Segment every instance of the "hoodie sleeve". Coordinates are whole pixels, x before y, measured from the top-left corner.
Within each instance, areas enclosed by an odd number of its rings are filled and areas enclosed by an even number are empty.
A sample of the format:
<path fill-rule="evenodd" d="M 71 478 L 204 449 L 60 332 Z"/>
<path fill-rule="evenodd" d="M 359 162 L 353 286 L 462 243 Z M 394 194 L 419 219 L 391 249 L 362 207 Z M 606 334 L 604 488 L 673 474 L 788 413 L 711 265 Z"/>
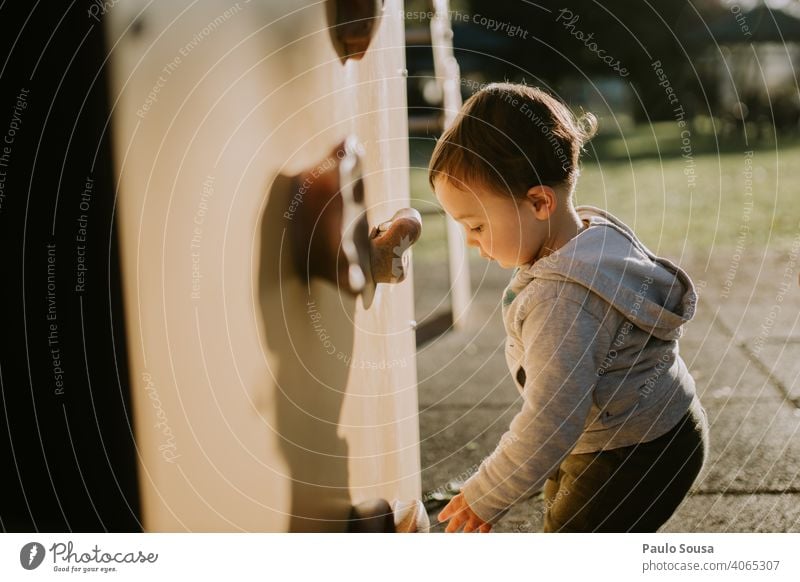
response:
<path fill-rule="evenodd" d="M 582 433 L 592 404 L 592 394 L 599 367 L 610 346 L 612 338 L 599 319 L 577 301 L 560 297 L 543 301 L 534 306 L 522 324 L 521 337 L 524 348 L 522 364 L 526 373 L 522 410 L 516 414 L 496 448 L 481 464 L 478 470 L 464 485 L 462 492 L 470 508 L 485 521 L 495 524 L 513 504 L 536 493 L 574 447 Z"/>

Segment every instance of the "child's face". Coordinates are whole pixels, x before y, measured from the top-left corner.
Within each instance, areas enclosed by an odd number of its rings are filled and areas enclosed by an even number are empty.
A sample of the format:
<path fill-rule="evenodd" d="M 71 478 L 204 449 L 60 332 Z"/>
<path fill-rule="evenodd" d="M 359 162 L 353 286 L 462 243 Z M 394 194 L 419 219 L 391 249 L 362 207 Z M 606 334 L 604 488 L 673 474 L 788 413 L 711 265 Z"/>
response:
<path fill-rule="evenodd" d="M 464 191 L 448 180 L 439 179 L 434 182 L 435 193 L 444 210 L 465 228 L 467 244 L 478 248 L 482 257 L 496 261 L 504 269 L 531 263 L 538 254 L 545 239 L 547 228 L 536 218 L 532 204 L 527 200 L 519 200 L 511 196 L 505 196 L 460 184 Z"/>

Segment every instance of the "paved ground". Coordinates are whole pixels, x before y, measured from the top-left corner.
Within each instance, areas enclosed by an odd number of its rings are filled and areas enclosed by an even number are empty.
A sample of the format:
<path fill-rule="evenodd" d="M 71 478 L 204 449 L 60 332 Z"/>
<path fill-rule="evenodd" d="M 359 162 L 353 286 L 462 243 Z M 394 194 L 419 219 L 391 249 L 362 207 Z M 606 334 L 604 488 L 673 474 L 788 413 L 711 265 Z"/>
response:
<path fill-rule="evenodd" d="M 737 532 L 800 532 L 800 300 L 798 276 L 800 260 L 787 245 L 782 251 L 749 251 L 737 262 L 733 253 L 714 252 L 717 259 L 707 267 L 705 258 L 680 260 L 701 290 L 698 317 L 688 325 L 680 350 L 694 376 L 711 424 L 711 456 L 689 495 L 662 531 Z M 505 364 L 503 352 L 504 334 L 499 308 L 501 292 L 511 273 L 473 256 L 472 269 L 474 299 L 468 325 L 463 331 L 453 331 L 422 347 L 418 355 L 423 491 L 442 490 L 451 479 L 466 478 L 492 450 L 521 404 Z M 501 532 L 541 532 L 543 504 L 536 498 L 515 507 L 495 529 Z M 415 274 L 418 298 L 418 321 L 433 308 L 446 291 L 446 273 L 419 269 Z"/>

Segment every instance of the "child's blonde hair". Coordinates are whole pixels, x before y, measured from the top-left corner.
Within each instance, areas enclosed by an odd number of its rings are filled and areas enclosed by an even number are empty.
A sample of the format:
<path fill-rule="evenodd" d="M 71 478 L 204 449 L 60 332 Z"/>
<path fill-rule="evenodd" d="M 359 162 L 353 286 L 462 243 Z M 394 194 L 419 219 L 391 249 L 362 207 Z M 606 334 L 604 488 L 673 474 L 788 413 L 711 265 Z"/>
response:
<path fill-rule="evenodd" d="M 496 192 L 522 197 L 534 185 L 562 186 L 571 194 L 579 174 L 579 157 L 584 144 L 596 134 L 597 121 L 594 115 L 587 113 L 576 119 L 567 106 L 541 89 L 520 84 L 504 83 L 491 83 L 468 98 L 451 127 L 446 130 L 436 144 L 429 165 L 429 181 L 432 187 L 436 179 L 443 178 L 458 183 L 479 184 Z"/>

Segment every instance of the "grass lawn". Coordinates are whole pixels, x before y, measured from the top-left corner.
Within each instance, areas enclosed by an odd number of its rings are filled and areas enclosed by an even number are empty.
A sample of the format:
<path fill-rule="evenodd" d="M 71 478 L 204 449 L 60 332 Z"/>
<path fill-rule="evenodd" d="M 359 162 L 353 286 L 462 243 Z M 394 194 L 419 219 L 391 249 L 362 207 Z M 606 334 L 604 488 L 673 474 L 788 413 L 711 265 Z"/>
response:
<path fill-rule="evenodd" d="M 735 247 L 743 225 L 747 230 L 747 246 L 781 245 L 791 241 L 800 226 L 800 198 L 797 193 L 800 181 L 800 146 L 775 151 L 755 150 L 750 158 L 742 152 L 717 155 L 705 154 L 693 158 L 694 182 L 690 182 L 684 172 L 690 168 L 686 160 L 679 158 L 660 159 L 654 158 L 622 162 L 594 163 L 585 165 L 575 194 L 578 204 L 591 204 L 607 209 L 627 223 L 654 252 L 680 256 L 686 251 L 694 255 L 707 255 L 717 248 L 724 249 Z"/>

